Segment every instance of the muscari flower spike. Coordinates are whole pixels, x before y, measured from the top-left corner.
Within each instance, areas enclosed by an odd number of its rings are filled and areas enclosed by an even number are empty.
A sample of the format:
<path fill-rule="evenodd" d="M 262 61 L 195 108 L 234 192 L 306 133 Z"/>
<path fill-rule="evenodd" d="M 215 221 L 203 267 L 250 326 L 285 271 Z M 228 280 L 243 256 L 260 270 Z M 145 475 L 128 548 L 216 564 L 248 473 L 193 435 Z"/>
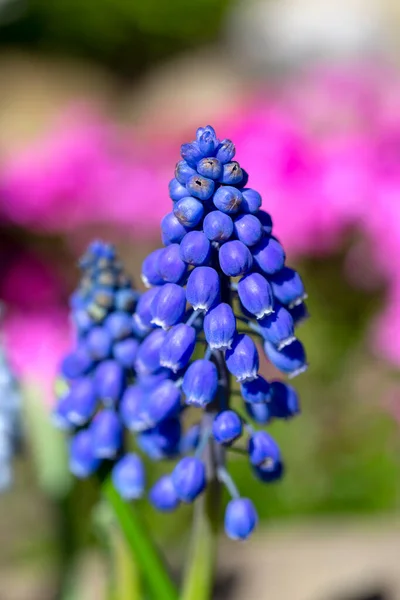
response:
<path fill-rule="evenodd" d="M 233 539 L 246 539 L 257 524 L 257 514 L 250 499 L 241 497 L 225 465 L 226 450 L 238 448 L 246 454 L 253 473 L 261 482 L 273 482 L 283 474 L 283 464 L 278 445 L 266 431 L 258 431 L 251 421 L 259 425 L 269 424 L 273 419 L 289 419 L 299 412 L 298 397 L 293 387 L 283 382 L 269 382 L 259 374 L 259 350 L 254 340 L 258 341 L 268 360 L 284 374 L 293 377 L 306 370 L 305 350 L 295 334 L 296 325 L 307 316 L 304 286 L 298 273 L 285 265 L 285 251 L 273 232 L 272 218 L 261 207 L 261 195 L 248 186 L 248 175 L 234 159 L 236 146 L 229 140 L 219 140 L 211 126 L 197 129 L 196 140 L 181 146 L 181 157 L 169 186 L 173 208 L 163 219 L 161 225 L 163 247 L 152 252 L 143 263 L 142 278 L 147 288 L 148 301 L 140 301 L 134 318 L 150 333 L 140 346 L 138 368 L 154 375 L 166 369 L 175 374 L 174 386 L 179 389 L 181 408 L 193 406 L 203 409 L 202 420 L 180 435 L 180 460 L 173 471 L 159 480 L 150 491 L 150 500 L 157 509 L 169 512 L 179 506 L 180 502 L 191 502 L 202 493 L 211 479 L 217 477 L 226 486 L 232 497 L 225 514 L 225 531 Z M 245 410 L 240 414 L 229 406 L 229 378 L 231 374 L 239 384 Z"/>

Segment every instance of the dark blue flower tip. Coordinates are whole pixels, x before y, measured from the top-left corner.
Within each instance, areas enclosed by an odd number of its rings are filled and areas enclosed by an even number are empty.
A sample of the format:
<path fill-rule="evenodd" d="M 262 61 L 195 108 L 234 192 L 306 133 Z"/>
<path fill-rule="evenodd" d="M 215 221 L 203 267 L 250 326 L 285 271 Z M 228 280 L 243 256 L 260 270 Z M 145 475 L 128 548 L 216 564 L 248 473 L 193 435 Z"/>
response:
<path fill-rule="evenodd" d="M 216 158 L 212 157 L 207 157 L 200 160 L 197 166 L 197 172 L 201 175 L 205 177 L 213 180 L 217 180 L 221 177 L 222 173 L 222 165 L 220 161 Z"/>
<path fill-rule="evenodd" d="M 160 352 L 166 337 L 166 332 L 161 329 L 156 329 L 149 334 L 140 345 L 138 350 L 135 362 L 135 369 L 139 375 L 147 375 L 155 373 L 160 367 Z"/>
<path fill-rule="evenodd" d="M 251 268 L 253 261 L 252 255 L 247 247 L 241 242 L 237 240 L 229 241 L 222 245 L 219 251 L 219 264 L 224 274 L 231 277 L 235 277 L 246 274 Z"/>
<path fill-rule="evenodd" d="M 197 130 L 196 137 L 199 148 L 203 155 L 207 155 L 206 156 L 214 154 L 216 148 L 219 142 L 216 136 L 215 130 L 209 125 L 204 128 L 200 128 Z"/>
<path fill-rule="evenodd" d="M 94 363 L 92 358 L 88 350 L 84 345 L 80 345 L 77 349 L 66 356 L 61 363 L 61 374 L 67 379 L 76 379 L 86 374 L 93 367 Z"/>
<path fill-rule="evenodd" d="M 280 350 L 279 350 L 267 341 L 264 344 L 264 350 L 267 357 L 272 364 L 279 370 L 289 375 L 289 377 L 294 377 L 305 371 L 307 367 L 306 357 L 304 348 L 300 341 L 296 339 L 291 343 Z"/>
<path fill-rule="evenodd" d="M 99 363 L 94 374 L 94 384 L 97 396 L 106 405 L 114 405 L 121 397 L 125 384 L 125 373 L 123 367 L 115 360 L 110 359 Z"/>
<path fill-rule="evenodd" d="M 153 327 L 151 322 L 153 317 L 152 316 L 151 308 L 153 300 L 159 291 L 159 287 L 153 287 L 148 290 L 144 293 L 141 296 L 136 307 L 136 310 L 133 316 L 133 330 L 135 334 L 139 333 L 147 334 Z"/>
<path fill-rule="evenodd" d="M 242 396 L 246 403 L 252 404 L 261 403 L 265 403 L 269 400 L 271 391 L 270 383 L 261 376 L 258 376 L 257 379 L 250 381 L 245 382 L 241 384 L 241 392 Z"/>
<path fill-rule="evenodd" d="M 179 389 L 172 380 L 165 380 L 149 393 L 144 406 L 147 420 L 147 427 L 154 427 L 166 419 L 177 415 L 180 409 L 181 394 Z"/>
<path fill-rule="evenodd" d="M 215 155 L 218 160 L 223 164 L 230 162 L 234 158 L 235 154 L 235 147 L 232 141 L 228 139 L 223 139 L 218 145 L 216 149 Z"/>
<path fill-rule="evenodd" d="M 281 479 L 284 474 L 284 466 L 282 462 L 277 462 L 272 469 L 265 470 L 261 467 L 253 466 L 253 471 L 256 477 L 261 481 L 265 483 L 272 483 Z"/>
<path fill-rule="evenodd" d="M 276 467 L 277 464 L 281 462 L 281 455 L 279 447 L 272 437 L 266 431 L 258 431 L 253 434 L 249 440 L 248 445 L 248 451 L 251 465 L 261 468 L 265 471 L 273 471 Z"/>
<path fill-rule="evenodd" d="M 187 282 L 186 293 L 187 300 L 195 310 L 202 310 L 206 312 L 211 308 L 219 301 L 220 293 L 220 282 L 218 274 L 216 270 L 210 267 L 205 266 L 201 266 L 195 268 L 190 274 Z"/>
<path fill-rule="evenodd" d="M 127 312 L 121 311 L 114 311 L 106 318 L 104 323 L 104 327 L 108 332 L 114 340 L 119 340 L 124 339 L 128 337 L 132 334 L 132 315 Z"/>
<path fill-rule="evenodd" d="M 202 493 L 206 485 L 206 471 L 204 463 L 199 459 L 195 457 L 185 457 L 179 461 L 172 472 L 171 477 L 177 496 L 182 502 L 191 503 Z"/>
<path fill-rule="evenodd" d="M 261 222 L 257 217 L 251 214 L 244 214 L 237 217 L 234 222 L 234 231 L 236 236 L 241 242 L 250 247 L 255 245 L 262 239 L 264 232 Z"/>
<path fill-rule="evenodd" d="M 176 178 L 173 178 L 169 183 L 169 192 L 170 198 L 174 201 L 178 201 L 188 195 L 186 187 L 181 184 Z"/>
<path fill-rule="evenodd" d="M 179 222 L 185 227 L 189 228 L 196 227 L 200 222 L 203 217 L 204 211 L 204 207 L 202 203 L 198 200 L 190 196 L 187 196 L 177 202 L 176 203 L 173 210 L 174 214 Z"/>
<path fill-rule="evenodd" d="M 140 457 L 136 454 L 132 453 L 128 453 L 119 460 L 113 467 L 111 476 L 114 486 L 122 498 L 129 501 L 143 497 L 145 486 L 145 472 L 143 463 Z"/>
<path fill-rule="evenodd" d="M 129 339 L 122 340 L 114 344 L 113 349 L 113 355 L 116 361 L 122 366 L 127 369 L 133 369 L 139 347 L 139 343 L 136 339 L 132 338 L 127 338 Z"/>
<path fill-rule="evenodd" d="M 272 233 L 273 226 L 273 222 L 271 217 L 270 214 L 265 211 L 260 209 L 257 213 L 257 217 L 261 223 L 262 226 L 264 231 L 264 234 L 269 235 Z"/>
<path fill-rule="evenodd" d="M 196 175 L 196 169 L 192 167 L 184 160 L 180 160 L 176 165 L 175 170 L 175 177 L 181 185 L 185 186 L 188 180 L 194 175 Z M 204 173 L 199 173 L 202 174 Z"/>
<path fill-rule="evenodd" d="M 267 424 L 272 418 L 270 407 L 270 402 L 260 403 L 249 403 L 245 402 L 245 409 L 247 413 L 250 417 L 252 419 L 257 423 L 262 424 Z"/>
<path fill-rule="evenodd" d="M 183 378 L 182 389 L 185 395 L 185 400 L 186 404 L 191 404 L 196 406 L 203 407 L 212 402 L 217 392 L 218 384 L 218 372 L 214 363 L 205 359 L 198 359 L 191 364 L 186 371 Z"/>
<path fill-rule="evenodd" d="M 180 256 L 180 248 L 179 244 L 172 244 L 167 246 L 160 255 L 158 264 L 159 272 L 164 281 L 164 282 L 175 283 L 179 283 L 185 275 L 187 271 L 187 266 Z"/>
<path fill-rule="evenodd" d="M 180 441 L 180 445 L 179 450 L 182 455 L 188 454 L 196 450 L 199 444 L 201 437 L 201 427 L 200 423 L 196 423 L 188 428 L 183 434 Z"/>
<path fill-rule="evenodd" d="M 303 302 L 297 304 L 291 308 L 287 308 L 292 317 L 295 327 L 299 326 L 306 321 L 309 317 L 309 313 L 306 304 Z"/>
<path fill-rule="evenodd" d="M 194 328 L 185 324 L 179 324 L 174 326 L 167 332 L 163 343 L 160 350 L 160 366 L 170 369 L 175 373 L 187 365 L 193 353 L 196 343 L 196 332 Z"/>
<path fill-rule="evenodd" d="M 133 312 L 136 306 L 138 300 L 140 296 L 139 293 L 131 289 L 127 288 L 128 289 L 120 289 L 116 291 L 115 296 L 115 306 L 117 310 L 124 311 L 131 313 Z"/>
<path fill-rule="evenodd" d="M 144 260 L 142 264 L 141 278 L 143 282 L 146 287 L 162 285 L 164 283 L 163 279 L 159 273 L 158 266 L 159 259 L 160 255 L 163 251 L 163 247 L 150 253 Z"/>
<path fill-rule="evenodd" d="M 90 377 L 83 377 L 83 378 L 76 380 L 71 387 L 69 392 L 68 407 L 66 415 L 69 421 L 76 426 L 80 426 L 88 422 L 93 415 L 97 407 L 97 401 L 93 379 Z"/>
<path fill-rule="evenodd" d="M 253 340 L 247 334 L 237 334 L 234 339 L 231 348 L 226 350 L 225 358 L 227 367 L 230 373 L 235 376 L 238 382 L 250 381 L 257 378 L 258 368 L 259 370 L 259 358 L 257 350 Z"/>
<path fill-rule="evenodd" d="M 210 310 L 205 317 L 203 322 L 205 336 L 209 346 L 213 350 L 222 350 L 231 348 L 234 337 L 236 333 L 236 318 L 230 305 L 226 303 L 220 303 Z"/>
<path fill-rule="evenodd" d="M 276 346 L 280 350 L 291 343 L 295 340 L 294 331 L 294 324 L 293 319 L 289 311 L 278 302 L 275 302 L 273 313 L 261 319 L 258 324 L 263 337 L 270 343 Z"/>
<path fill-rule="evenodd" d="M 215 440 L 219 443 L 225 445 L 230 445 L 242 435 L 243 427 L 242 420 L 236 412 L 232 410 L 224 410 L 217 415 L 213 421 L 212 432 Z"/>
<path fill-rule="evenodd" d="M 219 181 L 224 184 L 233 186 L 238 184 L 242 182 L 243 177 L 243 173 L 241 168 L 238 162 L 232 161 L 223 165 L 222 172 Z"/>
<path fill-rule="evenodd" d="M 213 202 L 216 208 L 224 213 L 230 214 L 234 214 L 238 212 L 241 208 L 243 197 L 241 191 L 231 186 L 222 186 L 216 190 L 213 198 Z"/>
<path fill-rule="evenodd" d="M 211 245 L 209 240 L 203 232 L 199 231 L 191 231 L 185 235 L 180 244 L 180 256 L 184 262 L 196 266 L 205 265 L 209 263 L 211 252 Z"/>
<path fill-rule="evenodd" d="M 186 143 L 181 146 L 181 156 L 183 160 L 185 160 L 188 165 L 196 169 L 197 164 L 204 156 L 203 152 L 201 151 L 199 146 L 197 142 L 192 142 L 190 143 Z"/>
<path fill-rule="evenodd" d="M 275 418 L 288 419 L 300 413 L 299 397 L 295 389 L 291 386 L 279 381 L 273 381 L 271 384 L 271 398 L 270 405 L 272 414 Z"/>
<path fill-rule="evenodd" d="M 154 484 L 149 493 L 149 499 L 152 505 L 158 510 L 162 512 L 171 512 L 179 506 L 180 500 L 176 492 L 170 475 L 164 475 Z"/>
<path fill-rule="evenodd" d="M 202 176 L 203 175 L 196 174 L 189 179 L 186 184 L 186 188 L 190 195 L 202 201 L 208 200 L 213 194 L 215 185 L 213 180 Z"/>
<path fill-rule="evenodd" d="M 259 212 L 260 206 L 261 208 L 262 200 L 261 196 L 256 190 L 249 188 L 243 188 L 242 191 L 242 199 L 243 197 L 242 206 L 242 211 L 246 213 L 257 214 L 258 219 L 261 216 Z M 260 211 L 261 213 L 264 211 Z"/>
<path fill-rule="evenodd" d="M 233 540 L 244 540 L 248 538 L 256 527 L 258 520 L 257 514 L 253 504 L 248 498 L 234 498 L 228 504 L 225 513 L 224 525 L 225 531 L 228 537 Z"/>
<path fill-rule="evenodd" d="M 271 283 L 275 297 L 283 304 L 290 308 L 302 302 L 306 297 L 306 295 L 303 283 L 298 273 L 294 270 L 288 267 L 284 267 L 279 272 L 275 273 L 271 279 Z"/>
<path fill-rule="evenodd" d="M 122 424 L 118 414 L 113 409 L 103 409 L 97 413 L 90 426 L 92 437 L 92 444 L 94 456 L 100 459 L 114 459 L 117 455 L 121 447 L 123 431 Z"/>
<path fill-rule="evenodd" d="M 164 329 L 167 329 L 181 321 L 185 313 L 186 301 L 186 297 L 185 290 L 176 284 L 172 283 L 168 283 L 159 288 L 159 289 L 153 300 L 151 307 L 152 323 Z"/>
<path fill-rule="evenodd" d="M 180 243 L 183 238 L 187 232 L 187 228 L 182 225 L 173 212 L 170 212 L 162 219 L 161 224 L 162 240 L 165 246 L 175 243 Z"/>
<path fill-rule="evenodd" d="M 139 428 L 137 423 L 141 424 L 141 419 L 140 414 L 146 398 L 146 392 L 141 386 L 136 384 L 137 385 L 131 385 L 126 388 L 123 394 L 118 408 L 120 417 L 122 422 L 126 428 L 132 431 L 136 431 Z"/>
<path fill-rule="evenodd" d="M 252 252 L 255 262 L 262 271 L 268 275 L 273 275 L 283 268 L 285 261 L 285 253 L 283 248 L 279 242 L 275 238 L 266 236 L 257 245 L 252 248 Z"/>
<path fill-rule="evenodd" d="M 152 460 L 156 461 L 160 460 L 173 458 L 179 454 L 181 438 L 181 424 L 179 418 L 169 418 L 164 420 L 157 426 L 151 429 L 144 431 L 137 436 L 137 442 L 140 450 Z"/>
<path fill-rule="evenodd" d="M 258 319 L 261 319 L 267 315 L 270 315 L 273 311 L 273 295 L 271 286 L 265 278 L 260 273 L 251 273 L 242 278 L 238 284 L 238 293 L 240 301 L 246 310 Z"/>
<path fill-rule="evenodd" d="M 217 210 L 214 210 L 206 215 L 203 222 L 203 229 L 204 233 L 210 241 L 221 243 L 229 240 L 232 235 L 234 227 L 233 222 L 230 216 Z"/>
<path fill-rule="evenodd" d="M 98 458 L 94 456 L 93 447 L 93 441 L 92 434 L 90 430 L 85 429 L 78 432 L 71 438 L 69 446 L 69 468 L 72 474 L 78 478 L 86 478 L 93 474 L 98 469 L 100 462 Z"/>

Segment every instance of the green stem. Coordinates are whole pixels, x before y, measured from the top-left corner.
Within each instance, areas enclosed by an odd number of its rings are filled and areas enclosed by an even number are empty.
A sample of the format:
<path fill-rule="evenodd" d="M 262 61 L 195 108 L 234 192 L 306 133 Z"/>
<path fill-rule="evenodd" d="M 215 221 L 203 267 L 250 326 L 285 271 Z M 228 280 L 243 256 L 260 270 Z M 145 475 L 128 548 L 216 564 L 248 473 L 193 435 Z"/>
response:
<path fill-rule="evenodd" d="M 141 579 L 135 559 L 133 560 L 127 543 L 120 530 L 113 527 L 111 529 L 111 543 L 113 567 L 113 582 L 111 600 L 142 600 L 143 597 L 141 589 Z"/>
<path fill-rule="evenodd" d="M 111 506 L 119 524 L 123 535 L 132 554 L 132 559 L 136 561 L 138 568 L 141 572 L 152 595 L 157 600 L 178 600 L 178 595 L 174 585 L 159 554 L 154 546 L 136 512 L 133 508 L 123 501 L 114 487 L 110 478 L 103 483 L 103 493 Z"/>

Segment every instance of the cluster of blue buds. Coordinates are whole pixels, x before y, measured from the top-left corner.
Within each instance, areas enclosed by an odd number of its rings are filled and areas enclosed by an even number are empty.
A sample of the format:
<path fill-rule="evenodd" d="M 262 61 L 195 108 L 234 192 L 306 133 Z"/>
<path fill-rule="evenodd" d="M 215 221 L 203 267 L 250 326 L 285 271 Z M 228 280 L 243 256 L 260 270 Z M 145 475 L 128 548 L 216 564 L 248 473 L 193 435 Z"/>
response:
<path fill-rule="evenodd" d="M 20 390 L 16 381 L 11 371 L 2 348 L 0 348 L 0 492 L 6 490 L 10 485 L 12 481 L 12 459 L 20 447 L 21 435 L 21 424 L 20 420 L 21 402 Z"/>
<path fill-rule="evenodd" d="M 297 272 L 285 265 L 285 251 L 272 232 L 272 218 L 261 207 L 261 195 L 247 185 L 248 175 L 234 159 L 236 146 L 229 140 L 219 140 L 211 126 L 197 129 L 196 140 L 181 146 L 181 157 L 168 188 L 174 209 L 162 219 L 161 228 L 164 247 L 154 251 L 142 263 L 142 280 L 149 290 L 142 295 L 134 316 L 135 323 L 148 335 L 137 352 L 136 371 L 150 377 L 169 376 L 163 384 L 169 392 L 163 397 L 163 408 L 181 416 L 184 409 L 193 406 L 203 409 L 200 422 L 191 427 L 181 439 L 180 451 L 183 455 L 170 475 L 163 476 L 150 491 L 150 500 L 156 508 L 166 511 L 176 508 L 180 502 L 191 502 L 203 492 L 210 480 L 217 478 L 226 486 L 232 497 L 225 512 L 225 531 L 233 539 L 246 539 L 257 524 L 257 514 L 250 499 L 242 498 L 226 468 L 226 449 L 245 452 L 256 476 L 263 482 L 270 482 L 282 477 L 283 467 L 280 449 L 267 431 L 256 430 L 249 420 L 265 425 L 275 418 L 288 419 L 299 412 L 298 396 L 292 386 L 279 381 L 269 382 L 259 374 L 259 353 L 253 338 L 261 342 L 266 357 L 279 370 L 292 378 L 307 367 L 304 347 L 295 335 L 296 325 L 307 316 L 303 283 Z M 244 417 L 230 407 L 230 374 L 236 378 L 245 407 Z M 143 400 L 144 414 L 153 413 L 149 396 Z M 140 411 L 136 414 L 135 429 L 141 428 Z M 155 448 L 153 439 L 148 447 Z"/>

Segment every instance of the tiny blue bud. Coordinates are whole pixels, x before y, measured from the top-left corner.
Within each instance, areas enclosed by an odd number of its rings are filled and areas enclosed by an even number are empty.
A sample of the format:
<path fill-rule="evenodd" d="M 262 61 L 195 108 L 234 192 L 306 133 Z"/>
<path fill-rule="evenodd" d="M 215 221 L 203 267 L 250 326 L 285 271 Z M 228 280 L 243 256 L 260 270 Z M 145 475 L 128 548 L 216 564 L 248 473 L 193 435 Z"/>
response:
<path fill-rule="evenodd" d="M 160 422 L 158 426 L 142 432 L 137 435 L 137 443 L 142 452 L 151 459 L 156 461 L 173 457 L 179 454 L 181 435 L 181 424 L 179 418 L 167 418 Z"/>
<path fill-rule="evenodd" d="M 96 415 L 90 426 L 90 430 L 92 434 L 92 438 L 93 452 L 94 456 L 100 459 L 111 459 L 115 458 L 122 444 L 122 437 L 123 431 L 121 422 L 116 412 L 111 409 L 104 409 L 96 414 Z"/>
<path fill-rule="evenodd" d="M 68 419 L 73 425 L 80 426 L 88 422 L 96 410 L 97 405 L 97 401 L 93 379 L 89 377 L 83 377 L 83 378 L 76 380 L 71 387 L 69 394 L 67 416 Z"/>
<path fill-rule="evenodd" d="M 271 277 L 271 283 L 275 297 L 283 304 L 291 307 L 301 303 L 306 296 L 303 283 L 298 273 L 295 270 L 285 267 Z"/>
<path fill-rule="evenodd" d="M 261 333 L 266 340 L 277 347 L 279 350 L 286 346 L 294 341 L 294 323 L 292 317 L 287 309 L 282 306 L 279 302 L 275 302 L 274 307 L 274 311 L 271 315 L 266 316 L 259 321 L 259 325 Z"/>
<path fill-rule="evenodd" d="M 201 175 L 210 179 L 217 180 L 221 177 L 222 173 L 222 164 L 217 158 L 209 157 L 204 159 L 200 160 L 197 166 L 197 172 Z"/>
<path fill-rule="evenodd" d="M 204 177 L 198 174 L 196 174 L 189 179 L 186 184 L 186 188 L 190 194 L 192 196 L 202 201 L 209 199 L 213 194 L 215 185 L 213 180 Z"/>
<path fill-rule="evenodd" d="M 223 164 L 222 173 L 219 180 L 222 183 L 228 185 L 236 185 L 240 183 L 243 178 L 243 173 L 241 168 L 238 162 L 234 161 Z"/>
<path fill-rule="evenodd" d="M 234 339 L 231 348 L 226 350 L 225 358 L 227 367 L 230 373 L 236 377 L 238 382 L 250 381 L 257 378 L 257 374 L 259 367 L 259 358 L 256 346 L 251 338 L 245 334 L 237 334 Z"/>
<path fill-rule="evenodd" d="M 230 216 L 218 210 L 214 210 L 206 215 L 203 222 L 203 229 L 204 233 L 210 241 L 223 242 L 228 241 L 233 232 L 234 227 L 233 222 Z"/>
<path fill-rule="evenodd" d="M 251 188 L 243 188 L 242 191 L 243 202 L 242 203 L 242 208 L 243 212 L 255 214 L 257 212 L 257 216 L 262 203 L 262 199 L 260 194 L 255 190 Z"/>
<path fill-rule="evenodd" d="M 266 341 L 264 344 L 264 350 L 267 357 L 272 364 L 279 370 L 287 374 L 291 377 L 294 377 L 307 369 L 306 357 L 304 348 L 300 341 L 296 339 L 294 341 L 279 351 L 275 346 Z"/>
<path fill-rule="evenodd" d="M 251 214 L 244 214 L 236 218 L 234 222 L 234 230 L 236 235 L 239 240 L 247 246 L 253 246 L 259 242 L 263 236 L 264 232 L 260 220 L 255 216 Z"/>
<path fill-rule="evenodd" d="M 151 322 L 152 318 L 151 307 L 154 298 L 160 289 L 157 287 L 152 287 L 140 296 L 135 312 L 132 319 L 134 333 L 139 336 L 149 333 L 153 326 Z"/>
<path fill-rule="evenodd" d="M 271 286 L 265 278 L 260 273 L 252 273 L 242 278 L 238 284 L 238 293 L 241 303 L 248 312 L 256 316 L 257 319 L 262 319 L 266 315 L 270 315 L 273 311 L 273 295 Z"/>
<path fill-rule="evenodd" d="M 269 382 L 259 375 L 256 379 L 242 383 L 241 388 L 241 392 L 242 396 L 246 403 L 252 404 L 259 403 L 264 403 L 268 401 L 270 396 L 271 391 L 271 387 Z"/>
<path fill-rule="evenodd" d="M 201 460 L 195 457 L 185 457 L 179 461 L 172 472 L 171 477 L 176 493 L 180 500 L 187 503 L 191 503 L 199 496 L 206 486 L 206 472 L 204 464 Z"/>
<path fill-rule="evenodd" d="M 135 362 L 135 368 L 138 374 L 142 375 L 153 374 L 160 368 L 160 350 L 164 343 L 166 335 L 165 331 L 161 329 L 156 329 L 150 333 L 140 345 L 137 354 Z"/>
<path fill-rule="evenodd" d="M 96 471 L 100 464 L 99 459 L 94 456 L 93 449 L 93 440 L 92 433 L 88 429 L 80 431 L 73 436 L 70 442 L 69 449 L 69 469 L 73 475 L 79 478 L 86 478 Z"/>
<path fill-rule="evenodd" d="M 174 372 L 176 372 L 187 365 L 195 348 L 196 342 L 196 332 L 194 328 L 184 324 L 180 324 L 174 326 L 167 332 L 163 343 L 160 350 L 160 365 L 170 369 Z"/>
<path fill-rule="evenodd" d="M 227 163 L 231 161 L 235 155 L 235 147 L 232 141 L 228 139 L 223 139 L 217 147 L 215 155 L 217 159 L 221 161 L 223 164 Z"/>
<path fill-rule="evenodd" d="M 152 505 L 158 510 L 164 512 L 170 512 L 176 509 L 179 505 L 180 501 L 177 495 L 170 475 L 164 475 L 154 484 L 149 493 L 149 499 Z"/>
<path fill-rule="evenodd" d="M 163 247 L 150 253 L 144 260 L 142 264 L 141 278 L 143 282 L 146 287 L 155 286 L 161 285 L 164 282 L 158 271 L 158 263 L 160 255 L 163 251 Z"/>
<path fill-rule="evenodd" d="M 115 292 L 115 305 L 116 309 L 122 311 L 126 311 L 132 313 L 136 305 L 138 298 L 138 293 L 133 291 L 132 289 L 121 289 Z"/>
<path fill-rule="evenodd" d="M 227 536 L 233 540 L 243 540 L 247 539 L 256 527 L 258 520 L 257 514 L 253 504 L 248 498 L 234 498 L 228 504 L 225 513 L 224 526 Z"/>
<path fill-rule="evenodd" d="M 215 130 L 209 125 L 204 128 L 199 128 L 196 135 L 197 141 L 199 148 L 203 155 L 207 156 L 215 153 L 215 149 L 218 145 L 218 139 L 217 141 Z"/>
<path fill-rule="evenodd" d="M 309 318 L 309 315 L 306 304 L 303 302 L 298 303 L 300 304 L 296 304 L 292 307 L 288 309 L 292 317 L 295 327 L 299 326 Z"/>
<path fill-rule="evenodd" d="M 181 185 L 185 186 L 189 178 L 196 174 L 196 170 L 192 167 L 184 160 L 180 160 L 176 165 L 175 170 L 175 177 Z"/>
<path fill-rule="evenodd" d="M 236 213 L 240 210 L 243 199 L 242 193 L 237 189 L 233 187 L 229 186 L 223 186 L 218 188 L 214 195 L 213 202 L 216 208 L 221 211 L 225 213 L 232 214 Z"/>
<path fill-rule="evenodd" d="M 191 231 L 185 235 L 180 244 L 180 255 L 183 261 L 189 264 L 197 266 L 206 264 L 209 262 L 211 253 L 211 247 L 210 242 L 204 233 L 200 231 Z"/>
<path fill-rule="evenodd" d="M 261 223 L 262 226 L 265 234 L 269 235 L 272 233 L 273 225 L 272 219 L 270 215 L 267 212 L 263 210 L 259 210 L 257 213 L 257 217 Z"/>
<path fill-rule="evenodd" d="M 253 466 L 253 471 L 257 478 L 261 481 L 265 483 L 271 483 L 281 479 L 284 473 L 284 466 L 282 462 L 277 462 L 272 469 L 264 469 L 261 467 Z"/>
<path fill-rule="evenodd" d="M 191 228 L 197 226 L 201 220 L 203 216 L 204 212 L 204 208 L 203 203 L 190 196 L 187 196 L 180 200 L 176 203 L 173 210 L 174 214 L 178 220 L 183 226 Z"/>
<path fill-rule="evenodd" d="M 122 422 L 126 428 L 133 431 L 137 431 L 137 424 L 140 420 L 140 412 L 145 400 L 145 391 L 140 387 L 142 386 L 135 384 L 137 385 L 131 385 L 126 388 L 121 399 L 119 406 L 119 412 Z"/>
<path fill-rule="evenodd" d="M 250 462 L 253 466 L 261 467 L 264 471 L 273 471 L 277 464 L 281 463 L 281 455 L 279 447 L 273 438 L 265 431 L 257 431 L 249 438 L 248 447 Z"/>
<path fill-rule="evenodd" d="M 181 184 L 176 178 L 173 178 L 169 183 L 169 194 L 170 198 L 174 201 L 178 201 L 186 196 L 187 196 L 187 192 L 186 187 Z"/>
<path fill-rule="evenodd" d="M 117 362 L 111 359 L 99 363 L 94 374 L 94 383 L 97 396 L 105 405 L 114 405 L 121 397 L 125 384 L 125 375 L 123 367 Z"/>
<path fill-rule="evenodd" d="M 245 409 L 248 415 L 256 422 L 260 424 L 266 424 L 271 420 L 272 416 L 270 408 L 270 402 L 262 403 L 249 403 L 245 402 Z"/>
<path fill-rule="evenodd" d="M 197 406 L 203 407 L 212 402 L 216 394 L 218 386 L 218 372 L 214 363 L 205 359 L 198 359 L 191 364 L 186 371 L 183 378 L 182 389 L 186 397 L 185 400 L 186 404 L 191 404 Z"/>
<path fill-rule="evenodd" d="M 152 323 L 164 329 L 166 329 L 180 322 L 184 316 L 186 304 L 186 297 L 185 290 L 181 287 L 174 283 L 168 283 L 159 288 L 159 289 L 153 300 L 151 307 L 152 319 Z"/>
<path fill-rule="evenodd" d="M 184 455 L 192 452 L 197 448 L 200 441 L 201 435 L 201 427 L 200 423 L 196 423 L 188 428 L 186 432 L 182 436 L 180 442 L 180 453 Z"/>
<path fill-rule="evenodd" d="M 104 326 L 114 340 L 120 340 L 129 337 L 132 333 L 132 315 L 127 312 L 121 311 L 114 311 L 106 318 L 104 322 Z"/>
<path fill-rule="evenodd" d="M 125 368 L 129 369 L 133 369 L 139 346 L 139 342 L 135 339 L 131 338 L 127 338 L 118 342 L 114 344 L 113 351 L 113 355 L 116 361 Z"/>
<path fill-rule="evenodd" d="M 63 360 L 61 366 L 61 372 L 64 377 L 68 379 L 74 379 L 80 377 L 88 372 L 93 366 L 93 360 L 86 346 L 80 345 L 77 349 L 66 356 Z"/>
<path fill-rule="evenodd" d="M 180 243 L 183 238 L 187 232 L 187 230 L 179 221 L 175 215 L 174 212 L 170 212 L 162 219 L 161 223 L 162 241 L 166 246 L 173 243 Z"/>
<path fill-rule="evenodd" d="M 110 355 L 112 346 L 112 339 L 110 334 L 105 327 L 100 326 L 96 326 L 91 329 L 88 334 L 86 338 L 86 346 L 93 359 L 97 360 L 101 360 L 106 358 Z"/>
<path fill-rule="evenodd" d="M 287 419 L 292 417 L 300 413 L 299 399 L 296 390 L 291 386 L 279 381 L 273 381 L 271 384 L 271 403 L 270 401 L 272 415 L 276 418 Z"/>
<path fill-rule="evenodd" d="M 218 443 L 226 445 L 230 445 L 242 435 L 243 425 L 240 417 L 234 410 L 224 410 L 215 417 L 212 427 L 213 436 Z"/>
<path fill-rule="evenodd" d="M 252 248 L 252 251 L 254 259 L 259 268 L 265 273 L 269 275 L 276 273 L 283 268 L 285 260 L 285 253 L 280 243 L 275 238 L 265 236 L 261 242 Z"/>
<path fill-rule="evenodd" d="M 190 274 L 187 282 L 186 293 L 187 300 L 195 310 L 203 310 L 207 312 L 210 308 L 218 302 L 220 295 L 220 283 L 218 274 L 216 270 L 210 267 L 205 266 L 201 266 L 195 268 Z"/>
<path fill-rule="evenodd" d="M 236 331 L 236 318 L 230 305 L 226 303 L 220 303 L 208 312 L 204 319 L 204 333 L 209 346 L 213 350 L 223 350 L 231 347 Z"/>
<path fill-rule="evenodd" d="M 145 487 L 145 473 L 143 463 L 140 457 L 136 454 L 132 453 L 128 453 L 119 460 L 113 467 L 111 476 L 114 486 L 124 500 L 130 500 L 137 499 L 143 496 Z"/>
<path fill-rule="evenodd" d="M 220 266 L 225 275 L 233 277 L 246 274 L 252 266 L 253 260 L 252 255 L 247 247 L 241 242 L 237 240 L 233 240 L 222 245 L 219 251 L 219 260 Z"/>
<path fill-rule="evenodd" d="M 163 249 L 159 259 L 159 272 L 164 281 L 165 282 L 176 283 L 180 282 L 186 273 L 187 269 L 187 266 L 180 256 L 180 248 L 179 244 L 172 244 Z"/>
<path fill-rule="evenodd" d="M 197 163 L 204 157 L 203 152 L 201 151 L 197 142 L 193 142 L 189 143 L 181 145 L 181 157 L 187 162 L 189 166 L 196 168 Z"/>

